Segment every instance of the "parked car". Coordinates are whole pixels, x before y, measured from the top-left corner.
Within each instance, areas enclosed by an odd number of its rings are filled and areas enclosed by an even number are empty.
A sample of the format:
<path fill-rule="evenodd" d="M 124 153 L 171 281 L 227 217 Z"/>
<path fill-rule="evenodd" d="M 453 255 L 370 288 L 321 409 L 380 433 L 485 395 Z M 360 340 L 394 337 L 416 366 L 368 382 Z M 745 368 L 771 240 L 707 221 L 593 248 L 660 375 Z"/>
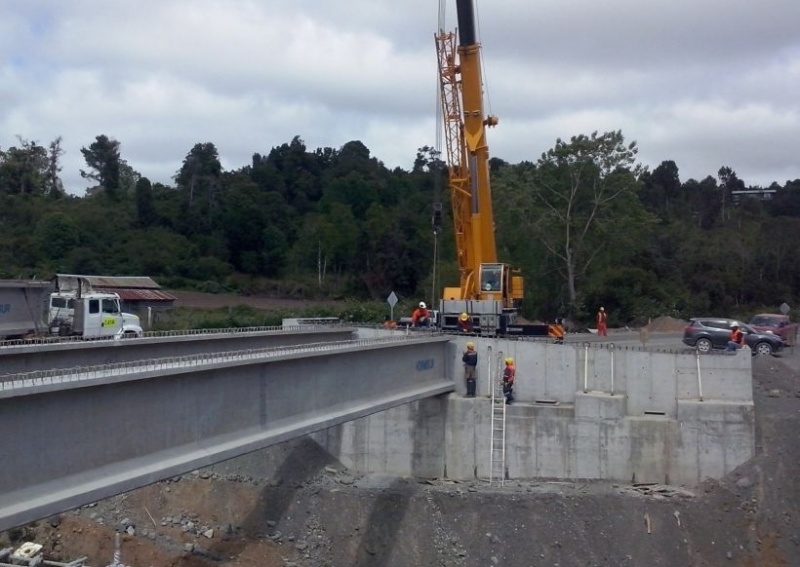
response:
<path fill-rule="evenodd" d="M 769 355 L 780 351 L 787 345 L 781 336 L 773 333 L 760 332 L 746 324 L 735 319 L 707 317 L 691 318 L 690 323 L 684 330 L 683 342 L 688 346 L 695 347 L 702 353 L 707 353 L 715 349 L 724 349 L 729 341 L 732 325 L 738 325 L 744 335 L 745 342 L 754 354 Z"/>
<path fill-rule="evenodd" d="M 795 345 L 798 331 L 798 324 L 791 322 L 788 315 L 778 314 L 757 314 L 750 319 L 748 325 L 757 331 L 762 332 L 770 332 L 774 334 L 779 335 L 790 345 Z"/>

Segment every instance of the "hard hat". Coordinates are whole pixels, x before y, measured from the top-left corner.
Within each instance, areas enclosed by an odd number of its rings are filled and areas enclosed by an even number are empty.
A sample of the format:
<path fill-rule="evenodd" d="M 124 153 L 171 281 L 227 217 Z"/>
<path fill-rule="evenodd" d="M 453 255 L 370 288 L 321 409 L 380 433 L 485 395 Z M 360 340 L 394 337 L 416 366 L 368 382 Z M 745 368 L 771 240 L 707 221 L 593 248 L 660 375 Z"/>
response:
<path fill-rule="evenodd" d="M 466 348 L 470 350 L 474 349 L 475 346 L 473 342 L 469 342 L 466 344 Z"/>
<path fill-rule="evenodd" d="M 469 315 L 466 313 L 461 313 L 459 318 L 460 318 L 461 321 L 466 321 L 469 319 Z"/>
<path fill-rule="evenodd" d="M 505 359 L 505 362 L 508 366 L 508 364 L 512 364 L 514 363 L 514 359 L 510 357 Z"/>
<path fill-rule="evenodd" d="M 420 308 L 426 308 L 426 306 L 425 302 L 420 302 L 419 305 Z"/>
<path fill-rule="evenodd" d="M 599 310 L 602 311 L 604 311 L 604 307 L 601 306 Z"/>
<path fill-rule="evenodd" d="M 734 322 L 735 323 L 731 323 L 731 328 L 739 328 L 739 325 L 738 324 Z"/>

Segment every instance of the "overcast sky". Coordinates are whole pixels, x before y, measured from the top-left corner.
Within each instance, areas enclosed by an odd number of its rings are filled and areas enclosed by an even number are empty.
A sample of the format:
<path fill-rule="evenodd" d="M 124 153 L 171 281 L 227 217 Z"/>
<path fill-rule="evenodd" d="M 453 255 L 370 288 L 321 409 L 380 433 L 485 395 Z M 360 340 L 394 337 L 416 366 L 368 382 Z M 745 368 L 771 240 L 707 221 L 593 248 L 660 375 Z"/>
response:
<path fill-rule="evenodd" d="M 214 142 L 226 171 L 248 165 L 254 152 L 265 153 L 299 135 L 310 150 L 361 140 L 385 166 L 410 170 L 418 147 L 435 144 L 437 130 L 435 33 L 439 26 L 437 2 L 429 0 L 91 0 L 0 0 L 0 150 L 18 144 L 17 135 L 45 146 L 60 135 L 65 149 L 62 177 L 69 192 L 82 195 L 87 185 L 78 172 L 86 166 L 79 151 L 102 133 L 121 142 L 122 158 L 151 181 L 169 183 L 194 143 Z M 489 132 L 490 155 L 513 163 L 536 159 L 562 137 L 621 129 L 627 140 L 639 142 L 641 162 L 652 169 L 665 160 L 675 160 L 682 180 L 715 176 L 721 166 L 730 166 L 746 184 L 763 186 L 800 177 L 800 0 L 476 0 L 489 110 L 500 117 L 500 125 Z M 454 1 L 447 3 L 445 30 L 456 28 Z"/>

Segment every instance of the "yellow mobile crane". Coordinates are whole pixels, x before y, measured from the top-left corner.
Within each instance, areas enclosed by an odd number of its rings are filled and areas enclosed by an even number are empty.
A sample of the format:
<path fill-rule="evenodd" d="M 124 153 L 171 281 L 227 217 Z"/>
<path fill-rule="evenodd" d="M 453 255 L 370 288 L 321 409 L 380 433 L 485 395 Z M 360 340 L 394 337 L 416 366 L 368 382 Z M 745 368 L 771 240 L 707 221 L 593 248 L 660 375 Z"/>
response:
<path fill-rule="evenodd" d="M 459 318 L 466 313 L 470 330 L 479 334 L 524 335 L 548 335 L 548 325 L 520 325 L 515 320 L 523 295 L 523 279 L 518 270 L 497 260 L 489 171 L 489 155 L 485 128 L 497 125 L 498 119 L 493 115 L 484 116 L 480 45 L 477 41 L 473 0 L 456 0 L 458 33 L 441 31 L 435 36 L 439 65 L 440 92 L 449 180 L 460 280 L 459 287 L 446 287 L 440 305 L 440 326 L 444 329 L 459 329 Z"/>

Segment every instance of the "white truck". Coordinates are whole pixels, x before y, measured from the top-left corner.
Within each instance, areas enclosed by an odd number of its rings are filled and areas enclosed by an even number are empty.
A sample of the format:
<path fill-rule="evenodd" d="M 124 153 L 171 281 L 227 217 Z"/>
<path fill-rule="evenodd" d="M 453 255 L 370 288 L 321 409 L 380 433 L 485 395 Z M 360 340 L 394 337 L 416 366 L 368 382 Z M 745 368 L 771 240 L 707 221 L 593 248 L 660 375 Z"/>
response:
<path fill-rule="evenodd" d="M 55 335 L 60 336 L 78 336 L 86 338 L 123 338 L 144 336 L 138 316 L 122 312 L 120 298 L 114 293 L 74 290 L 56 290 L 51 282 L 11 280 L 0 280 L 0 338 L 8 339 Z"/>

